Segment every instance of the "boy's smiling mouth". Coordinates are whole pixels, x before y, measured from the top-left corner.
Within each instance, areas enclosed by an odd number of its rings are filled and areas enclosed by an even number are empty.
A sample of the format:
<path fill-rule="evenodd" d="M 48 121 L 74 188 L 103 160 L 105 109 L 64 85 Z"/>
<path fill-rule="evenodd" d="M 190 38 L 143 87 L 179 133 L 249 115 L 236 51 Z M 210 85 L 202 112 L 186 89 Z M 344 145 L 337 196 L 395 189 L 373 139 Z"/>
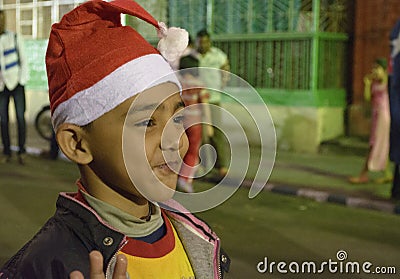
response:
<path fill-rule="evenodd" d="M 176 160 L 177 161 L 172 161 L 164 162 L 157 164 L 152 167 L 153 170 L 157 170 L 163 172 L 161 173 L 169 174 L 173 173 L 176 174 L 179 170 L 181 163 L 180 161 Z"/>

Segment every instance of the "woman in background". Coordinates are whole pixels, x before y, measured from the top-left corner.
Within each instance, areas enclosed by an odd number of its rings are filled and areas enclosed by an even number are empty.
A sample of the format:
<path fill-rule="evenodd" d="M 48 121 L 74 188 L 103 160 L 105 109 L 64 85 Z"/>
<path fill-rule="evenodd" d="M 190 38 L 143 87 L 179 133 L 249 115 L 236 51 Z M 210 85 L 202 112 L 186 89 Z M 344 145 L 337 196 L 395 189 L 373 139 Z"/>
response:
<path fill-rule="evenodd" d="M 390 113 L 388 91 L 388 76 L 386 71 L 387 65 L 387 60 L 384 58 L 380 58 L 375 60 L 374 66 L 371 72 L 364 77 L 365 90 L 364 91 L 364 96 L 366 100 L 371 102 L 372 115 L 371 116 L 371 127 L 369 143 L 369 152 L 362 170 L 358 176 L 349 178 L 350 182 L 356 184 L 365 183 L 369 182 L 368 171 L 383 171 L 383 176 L 375 181 L 378 184 L 390 182 L 392 179 L 392 175 L 389 169 L 389 164 L 388 160 L 389 148 L 390 120 Z"/>

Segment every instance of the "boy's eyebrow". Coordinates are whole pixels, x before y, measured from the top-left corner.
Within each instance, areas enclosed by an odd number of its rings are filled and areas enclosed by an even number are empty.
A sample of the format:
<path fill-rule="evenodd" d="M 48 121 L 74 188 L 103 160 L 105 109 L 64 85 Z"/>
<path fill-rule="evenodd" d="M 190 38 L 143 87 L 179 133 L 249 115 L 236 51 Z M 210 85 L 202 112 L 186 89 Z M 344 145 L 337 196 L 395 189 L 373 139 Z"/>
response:
<path fill-rule="evenodd" d="M 154 103 L 150 104 L 146 104 L 137 106 L 134 106 L 132 110 L 132 107 L 129 112 L 129 114 L 140 111 L 140 112 L 144 111 L 155 110 L 159 105 L 159 103 Z"/>
<path fill-rule="evenodd" d="M 129 114 L 136 112 L 150 111 L 149 110 L 153 111 L 159 107 L 160 106 L 162 106 L 162 102 L 161 104 L 157 103 L 151 103 L 153 104 L 148 104 L 140 105 L 131 109 L 130 108 Z M 181 101 L 175 104 L 174 110 L 177 110 L 181 108 L 185 107 L 185 105 L 183 101 Z"/>

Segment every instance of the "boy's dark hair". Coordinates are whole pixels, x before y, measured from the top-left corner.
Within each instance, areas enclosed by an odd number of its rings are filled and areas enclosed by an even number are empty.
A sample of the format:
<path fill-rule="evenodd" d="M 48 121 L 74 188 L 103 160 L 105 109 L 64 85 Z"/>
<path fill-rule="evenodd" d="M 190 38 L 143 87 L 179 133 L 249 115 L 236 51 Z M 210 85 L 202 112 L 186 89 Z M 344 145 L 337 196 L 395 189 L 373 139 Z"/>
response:
<path fill-rule="evenodd" d="M 93 121 L 85 125 L 81 126 L 81 127 L 84 131 L 88 131 L 92 128 L 93 124 Z"/>
<path fill-rule="evenodd" d="M 203 29 L 198 32 L 196 37 L 198 38 L 201 37 L 209 37 L 210 39 L 210 34 L 208 33 L 206 29 Z"/>

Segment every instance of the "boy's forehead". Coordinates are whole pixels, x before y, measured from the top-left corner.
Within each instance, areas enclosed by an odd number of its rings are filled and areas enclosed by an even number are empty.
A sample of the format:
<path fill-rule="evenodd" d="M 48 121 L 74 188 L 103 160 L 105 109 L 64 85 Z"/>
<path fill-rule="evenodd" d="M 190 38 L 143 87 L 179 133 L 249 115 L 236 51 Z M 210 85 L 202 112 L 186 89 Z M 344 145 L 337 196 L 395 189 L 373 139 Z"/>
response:
<path fill-rule="evenodd" d="M 166 105 L 181 106 L 181 102 L 183 104 L 180 94 L 179 88 L 174 84 L 170 83 L 166 83 L 154 87 L 144 91 L 131 98 L 127 103 L 130 107 L 130 113 L 145 111 L 153 111 L 157 109 L 165 107 Z"/>

